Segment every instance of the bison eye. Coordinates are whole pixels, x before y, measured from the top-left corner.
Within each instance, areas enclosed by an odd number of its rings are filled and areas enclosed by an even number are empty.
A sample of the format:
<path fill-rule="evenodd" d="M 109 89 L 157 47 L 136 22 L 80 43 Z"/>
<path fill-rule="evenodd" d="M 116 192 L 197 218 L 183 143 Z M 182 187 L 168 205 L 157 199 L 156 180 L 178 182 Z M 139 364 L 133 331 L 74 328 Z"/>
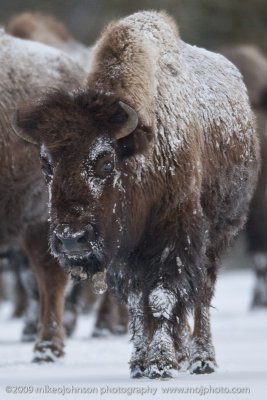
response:
<path fill-rule="evenodd" d="M 52 167 L 48 160 L 46 158 L 42 157 L 41 156 L 41 160 L 42 166 L 41 164 L 41 169 L 46 181 L 46 183 L 50 183 L 52 179 L 53 173 Z"/>
<path fill-rule="evenodd" d="M 104 163 L 102 168 L 105 173 L 111 173 L 113 171 L 114 167 L 114 163 L 111 161 L 106 162 Z"/>
<path fill-rule="evenodd" d="M 107 175 L 111 174 L 114 170 L 114 163 L 113 159 L 110 158 L 110 156 L 104 156 L 104 157 L 100 159 L 96 162 L 95 171 L 98 176 L 102 178 L 105 178 Z"/>

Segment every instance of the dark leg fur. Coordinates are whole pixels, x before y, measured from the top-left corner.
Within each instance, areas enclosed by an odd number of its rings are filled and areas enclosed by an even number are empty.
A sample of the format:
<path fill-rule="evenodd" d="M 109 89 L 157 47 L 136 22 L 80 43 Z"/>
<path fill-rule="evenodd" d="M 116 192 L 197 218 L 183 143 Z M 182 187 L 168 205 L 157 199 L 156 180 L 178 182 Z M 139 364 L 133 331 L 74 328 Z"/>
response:
<path fill-rule="evenodd" d="M 215 358 L 215 350 L 213 345 L 210 324 L 210 304 L 213 294 L 216 277 L 214 269 L 209 269 L 206 284 L 205 293 L 200 303 L 195 305 L 195 313 L 194 318 L 195 322 L 192 340 L 190 359 L 190 372 L 198 374 L 209 373 L 213 373 L 217 365 Z"/>
<path fill-rule="evenodd" d="M 24 248 L 28 258 L 35 271 L 39 289 L 41 313 L 40 320 L 40 328 L 38 334 L 38 339 L 35 348 L 35 362 L 50 362 L 63 355 L 64 339 L 63 317 L 64 303 L 64 291 L 67 280 L 66 274 L 53 257 L 49 254 L 48 247 L 48 227 L 46 223 L 41 223 L 37 226 L 31 227 L 25 236 L 24 244 Z"/>

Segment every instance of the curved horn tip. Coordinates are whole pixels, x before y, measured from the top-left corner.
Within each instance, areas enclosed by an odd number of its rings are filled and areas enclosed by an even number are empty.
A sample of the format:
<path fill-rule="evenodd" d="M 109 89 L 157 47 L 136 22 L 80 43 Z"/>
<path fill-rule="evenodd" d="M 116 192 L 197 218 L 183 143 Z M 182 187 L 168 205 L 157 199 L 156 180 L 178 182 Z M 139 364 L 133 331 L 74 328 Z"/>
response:
<path fill-rule="evenodd" d="M 127 113 L 128 117 L 127 121 L 126 122 L 118 133 L 117 132 L 116 138 L 119 139 L 127 136 L 133 132 L 136 128 L 138 124 L 138 115 L 136 111 L 125 103 L 121 101 L 119 101 L 119 104 L 123 110 Z"/>
<path fill-rule="evenodd" d="M 34 140 L 31 136 L 27 135 L 28 134 L 23 132 L 18 128 L 17 121 L 17 112 L 14 117 L 11 121 L 11 127 L 13 131 L 16 135 L 17 136 L 21 139 L 25 141 L 35 145 L 39 145 L 40 144 L 39 142 Z"/>

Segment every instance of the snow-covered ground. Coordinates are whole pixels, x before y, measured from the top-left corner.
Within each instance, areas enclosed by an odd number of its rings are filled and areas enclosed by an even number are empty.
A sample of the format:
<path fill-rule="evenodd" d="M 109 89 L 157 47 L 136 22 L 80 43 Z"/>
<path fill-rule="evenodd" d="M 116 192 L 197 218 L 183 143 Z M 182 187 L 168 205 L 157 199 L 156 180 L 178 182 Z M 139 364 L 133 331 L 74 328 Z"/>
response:
<path fill-rule="evenodd" d="M 56 399 L 60 398 L 77 399 L 150 399 L 194 399 L 198 398 L 215 399 L 251 399 L 264 400 L 267 395 L 267 311 L 249 312 L 249 306 L 254 277 L 250 271 L 228 271 L 221 274 L 218 281 L 216 297 L 213 302 L 212 323 L 214 339 L 219 367 L 217 372 L 211 375 L 197 376 L 182 372 L 177 379 L 163 381 L 144 379 L 132 381 L 129 377 L 128 364 L 131 348 L 128 337 L 119 338 L 97 339 L 89 338 L 93 323 L 93 317 L 81 316 L 75 336 L 67 341 L 65 359 L 53 365 L 34 365 L 29 362 L 32 356 L 32 344 L 19 343 L 22 322 L 10 319 L 10 305 L 6 304 L 0 308 L 0 399 Z"/>

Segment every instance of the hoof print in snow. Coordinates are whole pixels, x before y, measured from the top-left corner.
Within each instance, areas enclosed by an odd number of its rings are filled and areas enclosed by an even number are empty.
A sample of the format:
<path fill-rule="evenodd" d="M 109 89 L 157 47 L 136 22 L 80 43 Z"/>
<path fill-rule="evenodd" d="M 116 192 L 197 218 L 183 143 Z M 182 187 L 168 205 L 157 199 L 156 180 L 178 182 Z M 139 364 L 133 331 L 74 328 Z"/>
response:
<path fill-rule="evenodd" d="M 210 360 L 198 360 L 193 363 L 190 368 L 190 373 L 193 374 L 209 374 L 214 372 L 216 368 L 216 365 L 214 361 Z"/>

